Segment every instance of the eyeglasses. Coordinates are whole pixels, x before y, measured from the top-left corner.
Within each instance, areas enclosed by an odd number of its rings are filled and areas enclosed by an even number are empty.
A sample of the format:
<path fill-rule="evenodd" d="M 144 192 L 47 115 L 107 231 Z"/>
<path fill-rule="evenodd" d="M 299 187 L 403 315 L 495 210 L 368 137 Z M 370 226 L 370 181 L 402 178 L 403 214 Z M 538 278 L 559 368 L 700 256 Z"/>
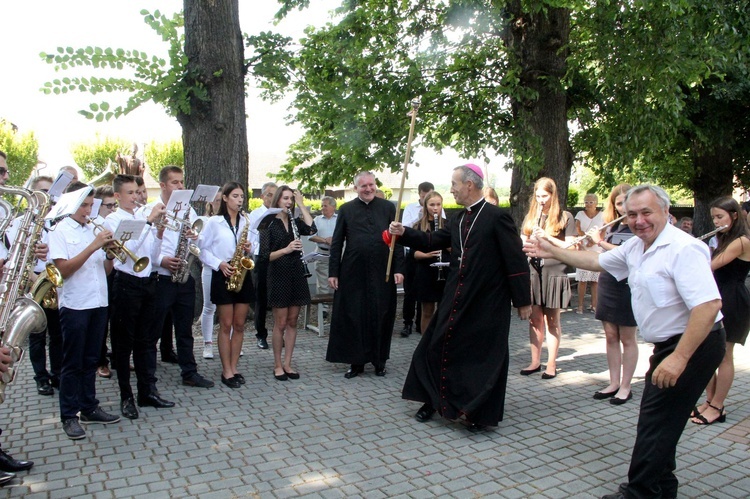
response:
<path fill-rule="evenodd" d="M 0 176 L 6 176 L 4 175 L 9 174 L 9 170 L 5 168 L 0 167 Z"/>
<path fill-rule="evenodd" d="M 101 206 L 105 207 L 110 210 L 112 210 L 118 206 L 119 205 L 115 202 L 116 203 L 103 203 Z"/>

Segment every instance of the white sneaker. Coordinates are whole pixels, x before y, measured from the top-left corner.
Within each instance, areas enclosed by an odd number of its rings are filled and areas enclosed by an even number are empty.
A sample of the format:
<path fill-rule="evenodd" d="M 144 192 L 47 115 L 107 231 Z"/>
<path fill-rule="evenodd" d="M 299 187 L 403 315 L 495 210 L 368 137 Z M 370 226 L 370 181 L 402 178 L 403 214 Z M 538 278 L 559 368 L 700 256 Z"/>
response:
<path fill-rule="evenodd" d="M 244 356 L 244 352 L 245 351 L 241 350 L 240 355 L 240 357 Z"/>
<path fill-rule="evenodd" d="M 206 343 L 204 344 L 203 357 L 205 359 L 210 359 L 214 358 L 213 349 L 213 344 L 211 343 Z"/>

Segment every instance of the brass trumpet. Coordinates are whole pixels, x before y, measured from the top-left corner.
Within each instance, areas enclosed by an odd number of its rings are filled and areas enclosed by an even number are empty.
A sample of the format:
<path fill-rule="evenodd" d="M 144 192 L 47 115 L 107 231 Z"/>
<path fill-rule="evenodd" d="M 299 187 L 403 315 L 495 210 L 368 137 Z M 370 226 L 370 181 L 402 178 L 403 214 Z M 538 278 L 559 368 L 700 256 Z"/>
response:
<path fill-rule="evenodd" d="M 148 257 L 139 257 L 126 247 L 124 243 L 119 240 L 115 240 L 113 248 L 102 248 L 107 254 L 117 259 L 124 264 L 129 257 L 134 262 L 133 267 L 134 272 L 139 272 L 145 269 L 148 265 L 150 261 Z M 93 225 L 95 229 L 101 231 L 107 229 L 102 225 L 97 223 L 92 219 L 89 218 L 87 222 Z"/>
<path fill-rule="evenodd" d="M 163 228 L 174 231 L 179 232 L 181 229 L 182 219 L 173 214 L 165 213 L 159 220 L 155 222 L 155 226 L 159 228 Z M 202 225 L 202 221 L 197 220 L 193 225 L 193 228 L 196 233 L 201 231 Z M 145 206 L 145 205 L 136 201 L 135 203 L 139 208 Z M 171 224 L 165 219 L 170 219 L 176 224 Z M 195 224 L 198 224 L 200 221 L 200 225 L 196 231 Z"/>

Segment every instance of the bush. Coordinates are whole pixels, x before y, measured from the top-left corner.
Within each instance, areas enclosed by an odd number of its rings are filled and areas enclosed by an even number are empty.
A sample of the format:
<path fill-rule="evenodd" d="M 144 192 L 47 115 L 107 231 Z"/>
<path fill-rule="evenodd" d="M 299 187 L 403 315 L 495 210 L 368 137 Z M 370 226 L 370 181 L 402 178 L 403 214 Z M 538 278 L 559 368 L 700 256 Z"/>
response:
<path fill-rule="evenodd" d="M 10 176 L 7 184 L 16 186 L 23 185 L 32 173 L 38 161 L 38 143 L 32 131 L 24 134 L 19 133 L 12 124 L 4 121 L 0 121 L 0 150 L 6 153 L 8 168 L 10 172 Z"/>

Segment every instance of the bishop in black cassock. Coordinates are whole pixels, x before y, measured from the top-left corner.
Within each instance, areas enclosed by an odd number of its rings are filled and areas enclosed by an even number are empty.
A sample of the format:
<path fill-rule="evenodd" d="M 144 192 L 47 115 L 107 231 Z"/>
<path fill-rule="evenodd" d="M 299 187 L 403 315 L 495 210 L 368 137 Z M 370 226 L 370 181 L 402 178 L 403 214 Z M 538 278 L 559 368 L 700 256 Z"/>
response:
<path fill-rule="evenodd" d="M 389 280 L 385 280 L 389 247 L 384 244 L 381 234 L 395 218 L 396 209 L 394 203 L 375 197 L 375 180 L 372 174 L 366 173 L 355 176 L 355 186 L 359 197 L 340 206 L 330 249 L 329 274 L 329 285 L 335 290 L 329 341 L 326 360 L 331 362 L 352 364 L 345 377 L 352 378 L 363 372 L 364 364 L 371 363 L 375 366 L 376 374 L 380 376 L 385 374 L 385 364 L 389 357 L 391 340 L 396 312 L 396 284 L 402 281 L 403 251 L 399 247 L 394 253 L 394 259 Z"/>
<path fill-rule="evenodd" d="M 464 416 L 473 432 L 502 421 L 509 362 L 508 341 L 511 305 L 517 308 L 522 319 L 528 319 L 531 311 L 529 266 L 516 227 L 507 211 L 485 202 L 482 196 L 482 171 L 474 165 L 465 165 L 454 169 L 451 191 L 458 202 L 468 208 L 453 217 L 445 228 L 433 233 L 426 233 L 407 228 L 397 241 L 426 252 L 451 247 L 451 260 L 443 297 L 415 352 L 402 392 L 403 398 L 425 403 L 415 417 L 421 422 L 427 421 L 436 411 L 444 417 L 453 420 Z M 405 228 L 399 224 L 391 224 L 391 233 L 400 234 Z"/>

